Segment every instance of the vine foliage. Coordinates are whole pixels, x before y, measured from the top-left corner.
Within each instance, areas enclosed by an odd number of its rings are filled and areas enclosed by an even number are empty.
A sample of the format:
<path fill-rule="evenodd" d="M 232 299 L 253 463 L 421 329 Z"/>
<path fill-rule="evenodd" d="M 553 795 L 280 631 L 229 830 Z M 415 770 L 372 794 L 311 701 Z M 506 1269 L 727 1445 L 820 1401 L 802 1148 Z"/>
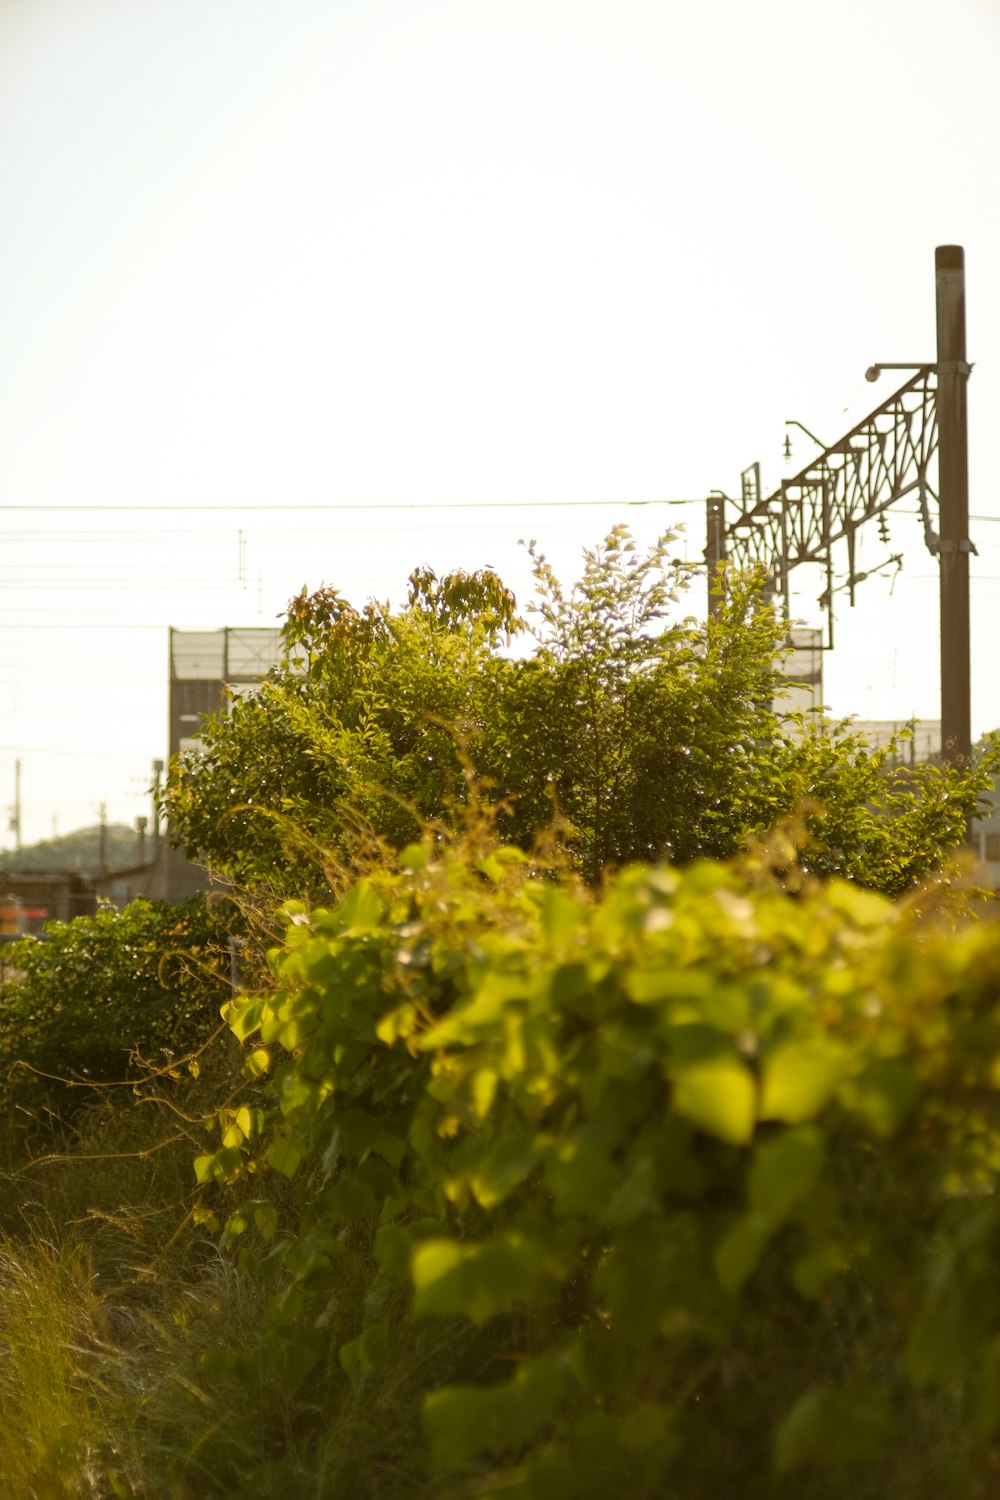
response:
<path fill-rule="evenodd" d="M 842 881 L 775 880 L 772 867 L 793 868 L 795 835 L 786 833 L 739 865 L 630 866 L 596 893 L 538 870 L 521 850 L 467 835 L 459 848 L 421 841 L 327 909 L 284 906 L 285 941 L 271 953 L 274 990 L 234 998 L 224 1013 L 244 1048 L 254 1102 L 225 1111 L 221 1138 L 195 1162 L 204 1197 L 198 1215 L 275 1287 L 266 1358 L 292 1386 L 338 1377 L 370 1390 L 406 1365 L 442 1493 L 547 1496 L 762 1495 L 916 1493 L 905 1473 L 944 1424 L 957 1494 L 970 1466 L 996 1461 L 1000 1414 L 1000 1209 L 992 1189 L 1000 1163 L 1000 929 L 936 909 L 933 896 L 896 903 Z M 449 1358 L 409 1359 L 432 1327 L 449 1331 Z"/>

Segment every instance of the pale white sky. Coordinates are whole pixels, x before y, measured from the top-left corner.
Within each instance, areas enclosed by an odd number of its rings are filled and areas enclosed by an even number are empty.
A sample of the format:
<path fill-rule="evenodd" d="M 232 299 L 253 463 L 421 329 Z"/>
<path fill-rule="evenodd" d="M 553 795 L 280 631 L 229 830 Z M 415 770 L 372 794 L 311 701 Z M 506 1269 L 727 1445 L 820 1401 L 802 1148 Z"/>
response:
<path fill-rule="evenodd" d="M 95 821 L 99 802 L 124 822 L 145 811 L 150 760 L 166 751 L 166 628 L 273 623 L 293 590 L 331 582 L 356 600 L 399 593 L 412 566 L 497 566 L 523 597 L 529 573 L 517 538 L 534 535 L 568 575 L 582 546 L 624 519 L 643 537 L 683 520 L 689 556 L 701 556 L 707 491 L 738 491 L 740 470 L 760 459 L 768 489 L 780 480 L 787 417 L 832 441 L 893 389 L 862 378 L 871 361 L 934 359 L 934 246 L 963 243 L 967 261 L 971 493 L 973 560 L 974 733 L 999 724 L 1000 505 L 991 443 L 1000 402 L 1000 0 L 700 0 L 35 0 L 0 0 L 0 844 L 21 758 L 24 841 Z M 826 697 L 837 714 L 937 717 L 937 571 L 913 518 L 898 516 L 888 549 L 864 533 L 862 567 L 903 548 L 904 573 L 872 580 L 838 614 L 838 649 L 826 657 Z M 803 580 L 802 618 L 820 624 L 812 580 Z M 813 454 L 798 432 L 791 471 Z"/>

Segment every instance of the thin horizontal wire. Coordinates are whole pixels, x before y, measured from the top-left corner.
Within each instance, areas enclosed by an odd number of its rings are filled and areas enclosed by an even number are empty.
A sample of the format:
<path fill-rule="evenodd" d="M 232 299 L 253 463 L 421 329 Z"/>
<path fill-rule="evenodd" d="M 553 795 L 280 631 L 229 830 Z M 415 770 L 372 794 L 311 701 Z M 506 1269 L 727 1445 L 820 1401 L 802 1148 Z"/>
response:
<path fill-rule="evenodd" d="M 286 535 L 292 541 L 309 525 L 309 534 L 344 535 L 345 530 L 364 526 L 364 516 L 373 508 L 351 507 L 350 518 L 341 519 L 323 507 L 327 521 L 314 519 L 308 508 L 294 513 L 310 518 L 299 522 L 297 531 L 263 518 L 263 513 L 254 513 L 245 521 L 240 521 L 247 513 L 237 510 L 231 512 L 232 519 L 222 523 L 212 512 L 209 526 L 214 526 L 214 535 L 233 538 L 239 530 L 252 535 L 265 530 L 269 535 Z M 84 512 L 78 507 L 69 507 L 61 514 L 71 517 L 93 515 L 99 519 L 80 522 L 73 534 L 89 535 L 127 535 L 130 529 L 137 535 L 148 535 L 150 527 L 139 524 L 144 516 L 149 516 L 150 525 L 172 533 L 182 526 L 203 535 L 206 533 L 206 526 L 196 526 L 189 512 L 170 513 L 131 508 L 119 512 Z M 428 524 L 442 529 L 453 528 L 460 523 L 450 513 L 443 517 L 439 510 L 428 510 L 427 506 L 407 508 L 421 515 L 407 515 L 406 526 L 414 527 L 425 514 Z M 550 523 L 572 524 L 572 513 L 580 507 L 576 506 L 538 507 L 518 507 L 534 510 L 556 511 Z M 33 533 L 43 539 L 57 540 L 68 533 L 63 522 L 52 523 L 53 529 L 42 529 L 40 522 Z M 12 534 L 30 534 L 29 515 L 19 513 L 8 520 Z M 491 515 L 483 526 L 515 525 L 513 518 L 506 520 Z M 467 519 L 474 507 L 448 507 L 448 511 L 462 511 Z M 128 525 L 116 519 L 100 519 L 101 517 L 128 515 Z M 601 502 L 599 508 L 611 511 L 621 508 Z M 399 507 L 374 507 L 380 516 L 387 510 Z M 177 526 L 170 525 L 170 514 L 177 514 Z M 651 509 L 654 503 L 643 504 L 639 508 Z M 5 512 L 0 504 L 0 518 Z M 262 515 L 262 520 L 253 519 L 258 514 Z M 592 508 L 589 502 L 582 503 L 588 508 Z"/>
<path fill-rule="evenodd" d="M 25 754 L 40 755 L 73 759 L 87 758 L 130 763 L 149 758 L 152 752 L 145 749 L 133 752 L 113 751 L 97 748 L 90 750 L 77 747 L 64 749 L 33 745 L 18 744 L 11 747 L 0 745 L 0 754 L 15 757 Z"/>
<path fill-rule="evenodd" d="M 706 497 L 678 498 L 582 500 L 559 501 L 549 500 L 502 501 L 477 500 L 461 501 L 360 502 L 291 502 L 218 504 L 156 503 L 80 503 L 0 504 L 0 512 L 95 512 L 140 514 L 159 512 L 175 513 L 198 512 L 240 513 L 249 512 L 323 512 L 349 510 L 373 511 L 390 510 L 424 510 L 569 509 L 585 507 L 635 507 L 705 505 Z"/>
<path fill-rule="evenodd" d="M 20 629 L 34 631 L 49 629 L 64 631 L 70 628 L 75 631 L 82 630 L 96 630 L 105 631 L 125 626 L 130 630 L 141 630 L 162 631 L 170 627 L 161 622 L 152 623 L 126 619 L 126 617 L 106 617 L 100 621 L 85 621 L 75 617 L 56 621 L 32 621 L 29 626 L 22 622 L 9 622 L 0 620 L 0 629 Z"/>

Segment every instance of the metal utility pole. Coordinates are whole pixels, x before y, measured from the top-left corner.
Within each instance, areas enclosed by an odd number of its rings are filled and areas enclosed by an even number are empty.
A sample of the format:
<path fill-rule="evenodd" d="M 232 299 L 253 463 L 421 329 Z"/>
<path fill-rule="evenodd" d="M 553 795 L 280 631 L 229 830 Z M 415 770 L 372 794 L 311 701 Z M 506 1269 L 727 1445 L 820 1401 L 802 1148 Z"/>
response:
<path fill-rule="evenodd" d="M 940 592 L 942 758 L 947 761 L 967 765 L 971 755 L 971 695 L 969 555 L 972 548 L 968 536 L 967 382 L 970 371 L 966 356 L 964 250 L 959 246 L 938 246 L 935 253 L 937 348 L 937 407 L 939 434 Z"/>
<path fill-rule="evenodd" d="M 716 618 L 720 612 L 722 603 L 722 590 L 724 586 L 724 565 L 726 557 L 725 517 L 724 513 L 725 499 L 721 492 L 712 492 L 706 503 L 707 543 L 705 554 L 708 566 L 708 602 L 709 618 Z"/>

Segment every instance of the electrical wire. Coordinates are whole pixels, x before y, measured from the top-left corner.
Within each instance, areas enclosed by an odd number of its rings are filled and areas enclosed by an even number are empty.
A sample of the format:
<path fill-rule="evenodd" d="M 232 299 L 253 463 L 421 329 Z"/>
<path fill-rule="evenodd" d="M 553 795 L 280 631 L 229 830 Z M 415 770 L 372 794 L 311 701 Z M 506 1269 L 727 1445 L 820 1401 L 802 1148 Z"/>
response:
<path fill-rule="evenodd" d="M 196 513 L 303 512 L 409 510 L 427 510 L 574 509 L 585 507 L 674 507 L 706 504 L 705 496 L 681 499 L 673 498 L 578 500 L 561 501 L 551 500 L 497 501 L 485 500 L 453 501 L 363 502 L 298 502 L 189 504 L 185 503 L 48 503 L 0 503 L 0 512 L 125 513 L 135 515 L 149 513 Z"/>

